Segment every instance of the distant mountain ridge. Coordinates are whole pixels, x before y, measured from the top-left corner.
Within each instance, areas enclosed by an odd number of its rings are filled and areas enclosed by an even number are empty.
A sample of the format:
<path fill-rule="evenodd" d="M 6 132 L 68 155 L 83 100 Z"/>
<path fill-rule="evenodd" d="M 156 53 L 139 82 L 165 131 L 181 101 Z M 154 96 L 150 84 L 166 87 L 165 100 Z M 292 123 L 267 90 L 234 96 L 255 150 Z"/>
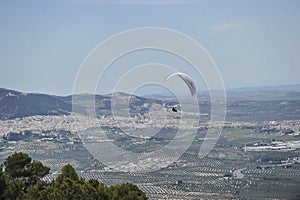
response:
<path fill-rule="evenodd" d="M 39 115 L 69 115 L 72 111 L 72 99 L 75 98 L 77 103 L 79 102 L 79 105 L 75 105 L 77 111 L 80 111 L 80 113 L 86 113 L 84 105 L 91 104 L 89 96 L 92 94 L 86 94 L 63 96 L 57 96 L 44 94 L 28 93 L 24 93 L 8 89 L 0 88 L 0 120 L 19 118 L 30 116 Z M 152 103 L 162 104 L 162 102 L 158 100 L 153 99 L 149 99 L 128 94 L 124 93 L 113 93 L 115 94 L 101 95 L 93 95 L 95 98 L 95 107 L 97 115 L 111 115 L 111 98 L 130 98 L 129 107 L 130 105 L 131 112 L 146 112 L 148 108 L 144 108 L 140 106 L 146 103 L 154 104 Z"/>
<path fill-rule="evenodd" d="M 75 111 L 84 114 L 88 112 L 88 105 L 92 104 L 90 97 L 92 95 L 95 99 L 95 110 L 97 116 L 108 116 L 112 114 L 111 107 L 111 99 L 114 98 L 121 100 L 125 98 L 129 98 L 129 110 L 131 115 L 142 115 L 147 112 L 148 112 L 152 105 L 156 104 L 162 107 L 169 108 L 177 104 L 173 95 L 173 97 L 161 95 L 150 95 L 142 97 L 124 93 L 117 93 L 102 95 L 83 94 L 64 96 L 57 96 L 45 94 L 29 93 L 24 93 L 17 91 L 8 89 L 0 88 L 0 120 L 19 118 L 37 115 L 69 115 L 72 111 L 72 99 L 76 99 Z M 240 88 L 227 91 L 227 109 L 232 111 L 228 112 L 228 119 L 236 120 L 243 117 L 235 114 L 242 110 L 237 105 L 244 105 L 243 113 L 246 113 L 253 109 L 255 113 L 271 113 L 270 108 L 282 110 L 285 109 L 284 113 L 287 117 L 288 113 L 292 113 L 292 118 L 298 117 L 300 97 L 300 84 L 296 85 L 284 86 L 272 86 L 253 88 Z M 198 94 L 200 107 L 202 113 L 209 113 L 210 109 L 210 97 L 208 91 L 204 91 Z M 275 117 L 274 113 L 269 118 Z M 245 119 L 250 117 L 245 114 Z M 274 105 L 271 107 L 267 107 L 267 105 Z M 123 107 L 119 107 L 119 109 L 124 109 L 124 105 Z M 276 118 L 283 118 L 282 115 Z M 249 103 L 250 107 L 246 107 Z M 248 104 L 242 102 L 249 102 Z M 267 119 L 264 115 L 263 117 Z"/>
<path fill-rule="evenodd" d="M 293 100 L 299 100 L 300 98 L 300 84 L 295 84 L 291 85 L 287 85 L 271 86 L 251 87 L 246 87 L 228 90 L 227 92 L 228 98 L 235 98 L 253 100 L 278 100 L 282 99 Z"/>
<path fill-rule="evenodd" d="M 230 89 L 227 90 L 226 93 L 228 99 L 232 99 L 257 100 L 284 100 L 282 99 L 291 100 L 300 100 L 300 84 L 295 84 L 291 85 L 288 85 L 270 86 L 250 87 L 246 87 Z M 151 94 L 147 95 L 144 95 L 144 97 L 149 98 L 151 98 L 163 100 L 169 100 L 174 98 L 174 97 L 162 94 Z M 210 98 L 210 92 L 212 92 L 207 90 L 201 91 L 201 90 L 197 92 L 198 97 L 204 99 L 209 100 Z"/>
<path fill-rule="evenodd" d="M 43 94 L 28 93 L 24 93 L 8 89 L 0 88 L 0 120 L 18 118 L 29 116 L 38 115 L 58 115 L 67 114 L 72 111 L 72 106 L 69 104 L 59 99 L 54 96 Z"/>
<path fill-rule="evenodd" d="M 237 91 L 252 91 L 256 90 L 257 91 L 277 91 L 294 92 L 300 92 L 300 84 L 292 84 L 288 85 L 284 85 L 270 86 L 266 86 L 250 87 L 245 87 L 232 89 L 230 90 Z"/>

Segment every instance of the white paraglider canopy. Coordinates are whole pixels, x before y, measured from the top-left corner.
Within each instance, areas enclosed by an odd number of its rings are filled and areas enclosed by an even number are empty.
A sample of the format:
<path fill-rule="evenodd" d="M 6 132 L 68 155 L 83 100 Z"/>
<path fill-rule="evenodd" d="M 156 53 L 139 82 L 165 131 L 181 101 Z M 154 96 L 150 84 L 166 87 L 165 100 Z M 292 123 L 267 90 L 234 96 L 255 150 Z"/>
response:
<path fill-rule="evenodd" d="M 196 93 L 196 87 L 194 82 L 191 77 L 184 73 L 180 72 L 177 72 L 173 73 L 169 75 L 165 78 L 165 82 L 166 81 L 170 78 L 174 76 L 178 76 L 179 77 L 185 82 L 189 89 L 192 96 L 194 96 Z"/>

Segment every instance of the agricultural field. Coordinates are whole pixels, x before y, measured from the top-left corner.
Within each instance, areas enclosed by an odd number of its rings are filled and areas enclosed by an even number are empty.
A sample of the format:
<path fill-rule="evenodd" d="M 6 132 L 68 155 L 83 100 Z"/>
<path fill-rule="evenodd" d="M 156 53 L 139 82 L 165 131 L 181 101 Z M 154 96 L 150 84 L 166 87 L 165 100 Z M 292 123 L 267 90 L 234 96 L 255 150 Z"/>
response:
<path fill-rule="evenodd" d="M 209 198 L 210 199 L 229 198 L 272 198 L 285 199 L 300 198 L 300 164 L 292 159 L 299 157 L 299 149 L 288 151 L 245 151 L 243 147 L 261 143 L 265 145 L 273 141 L 277 141 L 286 142 L 299 140 L 299 137 L 257 132 L 251 129 L 233 128 L 226 128 L 213 149 L 206 157 L 199 159 L 198 154 L 199 150 L 203 141 L 198 139 L 194 141 L 185 153 L 174 163 L 155 171 L 145 173 L 129 172 L 120 172 L 112 170 L 107 170 L 103 164 L 92 156 L 80 140 L 78 136 L 67 131 L 62 130 L 49 132 L 41 138 L 37 138 L 37 135 L 28 132 L 23 136 L 10 135 L 10 138 L 2 138 L 0 150 L 0 158 L 3 162 L 6 157 L 16 151 L 22 151 L 28 154 L 37 160 L 41 160 L 46 165 L 51 167 L 51 172 L 44 180 L 51 180 L 56 177 L 60 170 L 65 164 L 69 164 L 73 165 L 81 176 L 86 179 L 95 178 L 106 184 L 111 185 L 129 182 L 135 183 L 153 199 L 163 198 L 182 199 Z M 121 145 L 122 140 L 127 143 L 127 148 L 136 148 L 136 146 L 129 146 L 127 140 L 116 137 L 116 144 Z M 161 145 L 156 141 L 156 149 L 166 144 L 168 140 L 162 140 Z M 206 133 L 202 130 L 198 130 L 196 137 L 200 138 Z M 153 143 L 145 143 L 153 148 Z M 173 135 L 166 134 L 167 139 Z M 114 139 L 114 134 L 109 136 Z M 162 133 L 159 137 L 163 137 Z"/>

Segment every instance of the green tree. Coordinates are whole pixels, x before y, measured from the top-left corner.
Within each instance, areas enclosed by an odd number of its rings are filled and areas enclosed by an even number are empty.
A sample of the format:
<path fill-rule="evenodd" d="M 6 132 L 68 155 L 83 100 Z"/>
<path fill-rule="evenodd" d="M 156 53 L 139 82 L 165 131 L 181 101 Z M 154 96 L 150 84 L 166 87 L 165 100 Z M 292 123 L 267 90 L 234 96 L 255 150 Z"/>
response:
<path fill-rule="evenodd" d="M 5 162 L 4 163 L 5 169 L 5 173 L 11 178 L 20 178 L 18 179 L 24 178 L 28 178 L 32 179 L 37 180 L 43 177 L 49 173 L 50 168 L 45 166 L 39 161 L 35 161 L 31 162 L 32 159 L 28 155 L 21 152 L 17 153 L 15 153 L 7 158 Z"/>
<path fill-rule="evenodd" d="M 106 186 L 102 183 L 98 185 L 96 189 L 96 195 L 98 198 L 96 199 L 105 199 L 105 200 L 109 199 L 110 195 L 110 191 L 109 187 Z"/>
<path fill-rule="evenodd" d="M 35 184 L 30 186 L 28 189 L 27 193 L 24 194 L 23 197 L 24 200 L 35 199 L 33 200 L 43 199 L 47 199 L 47 194 L 46 190 L 45 190 L 48 185 L 47 182 L 39 180 Z"/>
<path fill-rule="evenodd" d="M 53 199 L 83 199 L 83 185 L 85 184 L 85 180 L 84 179 L 80 179 L 74 168 L 69 164 L 62 168 L 62 173 L 52 182 L 51 187 L 49 190 L 49 196 Z"/>
<path fill-rule="evenodd" d="M 10 176 L 8 177 L 15 178 L 24 177 L 28 176 L 28 172 L 27 168 L 30 163 L 31 163 L 31 159 L 28 155 L 21 152 L 17 153 L 16 151 L 14 154 L 8 157 L 4 163 L 5 169 L 5 173 L 6 173 Z"/>
<path fill-rule="evenodd" d="M 146 195 L 136 185 L 129 183 L 109 187 L 95 179 L 86 180 L 78 176 L 74 168 L 68 164 L 62 168 L 62 172 L 56 179 L 49 183 L 41 180 L 48 173 L 50 169 L 38 161 L 31 162 L 31 158 L 27 154 L 21 153 L 15 153 L 7 158 L 4 163 L 5 171 L 0 165 L 0 199 L 45 200 L 61 200 L 76 199 L 105 200 L 114 200 L 118 199 L 123 200 L 142 200 L 147 199 Z"/>
<path fill-rule="evenodd" d="M 115 200 L 133 200 L 131 199 L 139 200 L 143 200 L 147 199 L 147 198 L 144 192 L 140 190 L 137 186 L 131 183 L 125 183 L 125 184 L 113 186 L 111 186 L 111 194 L 110 199 Z"/>
<path fill-rule="evenodd" d="M 69 164 L 68 164 L 62 168 L 62 175 L 61 173 L 58 177 L 58 180 L 61 176 L 64 180 L 64 178 L 68 178 L 75 181 L 79 181 L 79 177 L 74 168 Z"/>
<path fill-rule="evenodd" d="M 7 158 L 4 163 L 4 171 L 1 166 L 0 179 L 1 192 L 0 197 L 3 199 L 23 199 L 23 196 L 27 193 L 27 189 L 39 182 L 42 177 L 49 173 L 50 168 L 44 166 L 41 162 L 37 161 L 32 161 L 31 157 L 26 154 L 19 152 L 20 153 L 15 152 L 15 153 Z M 44 181 L 43 184 L 47 184 Z"/>
<path fill-rule="evenodd" d="M 0 167 L 0 199 L 4 199 L 4 196 L 3 196 L 6 189 L 7 185 L 6 177 L 4 175 L 3 168 L 1 164 Z"/>
<path fill-rule="evenodd" d="M 24 193 L 23 189 L 24 187 L 24 182 L 19 180 L 7 180 L 6 183 L 6 187 L 2 195 L 2 198 L 5 199 L 22 199 L 22 197 Z"/>

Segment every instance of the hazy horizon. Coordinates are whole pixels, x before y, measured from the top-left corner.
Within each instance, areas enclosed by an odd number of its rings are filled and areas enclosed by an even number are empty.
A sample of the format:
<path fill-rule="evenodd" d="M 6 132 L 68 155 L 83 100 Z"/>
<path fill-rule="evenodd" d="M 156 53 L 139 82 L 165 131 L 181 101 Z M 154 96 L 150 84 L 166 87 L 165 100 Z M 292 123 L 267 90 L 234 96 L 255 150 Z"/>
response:
<path fill-rule="evenodd" d="M 261 91 L 261 89 L 268 91 L 288 91 L 286 92 L 293 91 L 300 91 L 300 84 L 289 84 L 287 85 L 279 85 L 269 86 L 271 85 L 258 86 L 250 87 L 252 86 L 247 87 L 227 88 L 226 87 L 226 92 L 243 92 L 251 90 L 251 91 L 254 90 Z M 132 95 L 143 96 L 147 97 L 148 96 L 155 96 L 159 95 L 167 97 L 169 97 L 175 95 L 162 88 L 162 90 L 161 91 L 157 90 L 147 90 L 137 91 L 133 94 L 129 93 Z M 77 95 L 84 94 L 86 93 L 74 94 L 65 94 L 61 95 L 50 93 L 46 93 L 35 91 L 24 91 L 16 89 L 10 88 L 5 88 L 0 86 L 0 89 L 4 89 L 16 91 L 18 92 L 43 94 L 49 95 L 62 96 Z M 210 90 L 204 89 L 206 90 L 197 90 L 198 95 L 209 92 Z M 106 95 L 113 94 L 111 93 L 97 93 L 96 91 L 95 95 Z M 187 93 L 180 93 L 176 94 L 176 95 L 183 96 L 190 96 L 186 94 Z M 114 93 L 118 93 L 123 91 L 115 91 Z M 282 89 L 283 86 L 286 89 Z"/>

